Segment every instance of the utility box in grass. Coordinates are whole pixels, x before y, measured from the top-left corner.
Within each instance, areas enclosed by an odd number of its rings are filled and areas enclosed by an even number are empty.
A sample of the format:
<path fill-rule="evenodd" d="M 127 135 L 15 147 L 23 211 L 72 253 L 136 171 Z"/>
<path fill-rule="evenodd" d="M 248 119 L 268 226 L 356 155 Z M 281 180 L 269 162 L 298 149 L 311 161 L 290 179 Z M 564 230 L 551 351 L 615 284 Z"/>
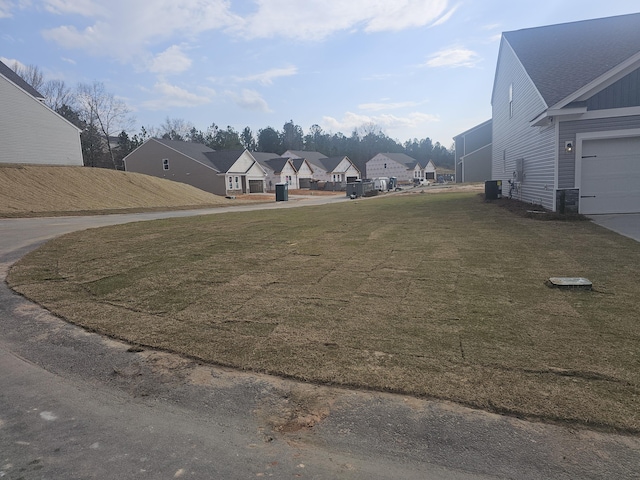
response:
<path fill-rule="evenodd" d="M 288 201 L 288 184 L 286 183 L 279 183 L 275 185 L 276 189 L 276 201 Z"/>

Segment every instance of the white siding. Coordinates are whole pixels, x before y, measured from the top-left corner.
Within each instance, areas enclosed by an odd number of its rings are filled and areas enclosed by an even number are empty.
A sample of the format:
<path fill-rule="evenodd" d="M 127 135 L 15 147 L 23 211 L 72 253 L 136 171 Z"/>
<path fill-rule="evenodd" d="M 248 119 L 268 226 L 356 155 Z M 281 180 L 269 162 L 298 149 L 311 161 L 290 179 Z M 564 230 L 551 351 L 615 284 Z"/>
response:
<path fill-rule="evenodd" d="M 238 159 L 228 171 L 227 173 L 236 173 L 244 174 L 248 169 L 252 167 L 255 162 L 255 160 L 251 154 L 246 150 L 245 150 Z"/>
<path fill-rule="evenodd" d="M 301 164 L 299 172 L 297 172 L 298 178 L 312 178 L 313 176 L 313 172 L 307 161 L 305 161 Z"/>
<path fill-rule="evenodd" d="M 513 197 L 523 201 L 540 204 L 549 209 L 554 209 L 554 197 L 556 170 L 556 130 L 554 126 L 543 128 L 531 126 L 530 121 L 544 111 L 547 107 L 508 43 L 503 39 L 501 44 L 495 81 L 492 105 L 493 115 L 493 135 L 492 180 L 503 180 L 503 195 L 508 195 L 508 180 L 513 179 L 513 175 L 516 170 L 517 160 L 522 159 L 523 175 L 518 193 Z M 512 91 L 512 111 L 510 104 L 510 91 Z"/>
<path fill-rule="evenodd" d="M 406 165 L 394 161 L 383 154 L 378 154 L 366 162 L 366 173 L 368 178 L 374 179 L 380 177 L 397 177 L 398 182 L 413 182 L 413 172 L 407 169 Z"/>
<path fill-rule="evenodd" d="M 83 165 L 79 131 L 77 128 L 36 99 L 0 75 L 0 138 L 2 139 L 0 147 L 0 163 L 17 163 L 51 165 Z"/>

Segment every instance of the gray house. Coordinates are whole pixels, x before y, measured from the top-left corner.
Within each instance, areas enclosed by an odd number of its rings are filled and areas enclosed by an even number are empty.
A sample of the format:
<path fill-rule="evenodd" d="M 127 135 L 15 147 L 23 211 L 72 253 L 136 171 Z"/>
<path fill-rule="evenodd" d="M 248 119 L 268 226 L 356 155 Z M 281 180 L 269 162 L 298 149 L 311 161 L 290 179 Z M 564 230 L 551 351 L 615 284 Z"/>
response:
<path fill-rule="evenodd" d="M 487 180 L 491 180 L 492 152 L 492 121 L 488 120 L 472 128 L 453 137 L 455 144 L 455 175 L 456 183 L 471 182 L 483 182 Z"/>
<path fill-rule="evenodd" d="M 82 166 L 83 162 L 79 128 L 71 123 L 44 104 L 42 95 L 27 83 L 4 63 L 0 62 L 0 139 L 0 163 L 13 163 L 47 165 L 63 165 Z"/>
<path fill-rule="evenodd" d="M 124 158 L 125 170 L 155 176 L 188 184 L 205 191 L 223 196 L 250 193 L 261 193 L 265 191 L 266 173 L 248 150 L 230 150 L 216 151 L 202 144 L 188 142 L 151 138 Z"/>
<path fill-rule="evenodd" d="M 539 204 L 554 211 L 575 210 L 586 214 L 640 212 L 640 13 L 506 32 L 502 35 L 492 95 L 492 180 L 503 180 L 503 194 L 528 202 Z"/>

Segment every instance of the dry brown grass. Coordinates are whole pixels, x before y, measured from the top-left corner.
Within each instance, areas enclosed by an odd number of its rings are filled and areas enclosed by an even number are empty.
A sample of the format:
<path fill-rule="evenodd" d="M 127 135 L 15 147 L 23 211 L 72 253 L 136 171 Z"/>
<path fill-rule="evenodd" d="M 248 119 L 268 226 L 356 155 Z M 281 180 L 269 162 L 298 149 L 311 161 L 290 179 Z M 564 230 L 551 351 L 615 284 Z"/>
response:
<path fill-rule="evenodd" d="M 513 214 L 470 193 L 400 195 L 314 207 L 138 223 L 75 233 L 49 243 L 21 260 L 10 272 L 10 286 L 72 322 L 133 343 L 179 352 L 205 361 L 311 381 L 384 390 L 451 400 L 491 411 L 630 432 L 640 432 L 640 271 L 640 244 L 587 222 L 536 221 Z M 544 281 L 552 276 L 586 276 L 595 284 L 594 292 L 549 289 Z"/>
<path fill-rule="evenodd" d="M 188 185 L 154 177 L 134 173 L 87 167 L 13 165 L 0 164 L 0 217 L 16 217 L 88 213 L 104 213 L 141 211 L 155 209 L 196 208 L 229 205 L 228 199 L 208 193 Z"/>

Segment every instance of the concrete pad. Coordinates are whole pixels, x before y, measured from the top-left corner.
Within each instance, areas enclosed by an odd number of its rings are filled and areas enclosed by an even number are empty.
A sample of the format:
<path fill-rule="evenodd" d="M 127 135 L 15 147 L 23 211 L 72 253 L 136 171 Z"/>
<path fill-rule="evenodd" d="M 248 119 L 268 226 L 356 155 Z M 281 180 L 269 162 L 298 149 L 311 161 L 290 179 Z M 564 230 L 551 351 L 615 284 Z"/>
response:
<path fill-rule="evenodd" d="M 634 214 L 610 214 L 588 215 L 588 218 L 598 225 L 640 242 L 640 213 Z"/>

